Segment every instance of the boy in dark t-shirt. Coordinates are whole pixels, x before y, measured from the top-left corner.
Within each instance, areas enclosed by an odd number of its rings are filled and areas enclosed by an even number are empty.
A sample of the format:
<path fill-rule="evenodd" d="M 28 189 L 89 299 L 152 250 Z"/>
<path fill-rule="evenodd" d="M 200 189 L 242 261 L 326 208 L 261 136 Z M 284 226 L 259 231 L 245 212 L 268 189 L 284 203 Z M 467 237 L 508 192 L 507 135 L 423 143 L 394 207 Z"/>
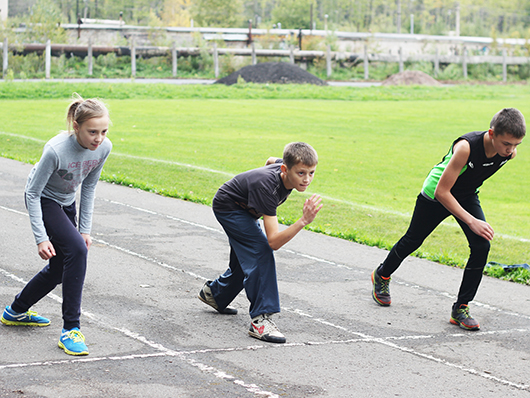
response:
<path fill-rule="evenodd" d="M 496 113 L 491 121 L 489 130 L 467 133 L 454 141 L 447 155 L 431 171 L 424 182 L 422 191 L 418 196 L 410 225 L 405 235 L 397 242 L 381 265 L 372 274 L 372 298 L 382 306 L 389 306 L 391 302 L 389 290 L 390 277 L 409 254 L 415 251 L 438 225 L 449 215 L 453 215 L 465 234 L 470 248 L 470 256 L 466 265 L 457 299 L 452 308 L 450 322 L 467 330 L 479 330 L 480 325 L 469 313 L 468 303 L 473 300 L 480 284 L 494 232 L 491 226 L 487 223 L 478 198 L 478 193 L 482 183 L 516 155 L 516 147 L 521 143 L 526 132 L 525 119 L 521 112 L 514 108 L 506 108 Z"/>
<path fill-rule="evenodd" d="M 252 319 L 249 331 L 250 336 L 269 342 L 284 343 L 286 340 L 271 319 L 272 314 L 280 312 L 280 307 L 275 262 L 273 251 L 277 250 L 292 239 L 301 230 L 313 220 L 322 207 L 320 195 L 313 195 L 304 202 L 302 217 L 283 231 L 279 231 L 276 209 L 285 201 L 293 189 L 303 193 L 312 181 L 318 161 L 317 153 L 310 145 L 302 142 L 296 142 L 286 145 L 282 159 L 270 157 L 265 166 L 239 174 L 222 186 L 215 195 L 213 202 L 213 212 L 228 236 L 231 250 L 230 254 L 229 269 L 215 280 L 206 282 L 198 295 L 199 299 L 223 314 L 236 314 L 237 310 L 228 306 L 244 288 L 250 303 L 250 315 Z M 259 220 L 262 216 L 265 233 L 261 230 Z"/>

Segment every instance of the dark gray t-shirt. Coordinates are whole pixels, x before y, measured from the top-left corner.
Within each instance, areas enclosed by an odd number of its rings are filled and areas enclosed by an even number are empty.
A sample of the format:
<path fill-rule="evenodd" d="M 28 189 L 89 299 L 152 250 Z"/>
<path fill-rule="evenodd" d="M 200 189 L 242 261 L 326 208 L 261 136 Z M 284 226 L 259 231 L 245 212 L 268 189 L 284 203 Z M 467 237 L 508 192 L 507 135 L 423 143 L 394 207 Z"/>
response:
<path fill-rule="evenodd" d="M 280 176 L 281 170 L 281 163 L 274 164 L 255 169 L 239 174 L 221 186 L 217 192 L 213 200 L 213 210 L 217 212 L 227 212 L 244 209 L 257 219 L 264 215 L 271 216 L 275 216 L 277 207 L 283 203 L 288 197 L 292 190 L 286 189 Z"/>

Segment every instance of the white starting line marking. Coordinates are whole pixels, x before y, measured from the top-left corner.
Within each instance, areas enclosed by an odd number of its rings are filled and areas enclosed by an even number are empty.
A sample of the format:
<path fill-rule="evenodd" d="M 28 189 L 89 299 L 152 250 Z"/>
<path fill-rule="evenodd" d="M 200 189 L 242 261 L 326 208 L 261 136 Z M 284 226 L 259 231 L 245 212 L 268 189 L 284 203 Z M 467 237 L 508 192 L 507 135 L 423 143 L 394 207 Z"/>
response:
<path fill-rule="evenodd" d="M 88 358 L 68 360 L 17 364 L 1 365 L 0 369 L 13 368 L 19 368 L 31 366 L 45 366 L 65 364 L 79 362 L 91 362 L 100 361 L 106 359 L 118 360 L 144 358 L 148 358 L 158 356 L 169 356 L 176 357 L 192 366 L 197 368 L 203 372 L 213 374 L 215 377 L 231 381 L 236 384 L 257 395 L 265 396 L 273 398 L 279 398 L 279 396 L 271 392 L 262 390 L 257 385 L 247 383 L 225 372 L 208 365 L 202 363 L 192 358 L 187 357 L 185 352 L 176 351 L 169 349 L 158 343 L 149 340 L 145 337 L 137 333 L 124 328 L 117 327 L 101 321 L 96 315 L 86 311 L 82 311 L 82 315 L 105 327 L 119 332 L 150 347 L 159 352 L 155 354 L 135 355 L 130 355 L 119 357 Z M 28 282 L 1 268 L 0 273 L 17 281 L 25 285 Z M 54 294 L 48 294 L 48 297 L 62 304 L 62 299 L 58 296 Z"/>
<path fill-rule="evenodd" d="M 288 311 L 309 318 L 317 323 L 344 331 L 357 336 L 358 339 L 342 341 L 314 342 L 281 345 L 276 348 L 311 345 L 342 344 L 356 342 L 368 342 L 381 344 L 449 367 L 455 368 L 480 377 L 522 390 L 530 390 L 530 385 L 515 383 L 472 368 L 468 368 L 463 365 L 453 363 L 431 355 L 422 353 L 411 348 L 398 345 L 390 341 L 393 338 L 378 338 L 362 333 L 353 331 L 325 320 L 316 318 L 297 309 L 284 309 Z M 82 311 L 83 315 L 88 317 L 96 322 L 136 340 L 160 352 L 156 356 L 170 356 L 178 358 L 206 373 L 210 373 L 219 378 L 232 381 L 233 383 L 241 386 L 251 393 L 270 397 L 279 398 L 279 396 L 271 392 L 261 390 L 256 384 L 249 384 L 213 367 L 199 362 L 192 358 L 188 358 L 185 353 L 176 351 L 166 348 L 160 344 L 150 341 L 145 337 L 126 329 L 103 323 L 94 315 L 88 312 Z M 46 366 L 58 364 L 77 362 L 92 362 L 104 359 L 134 359 L 144 357 L 136 355 L 129 355 L 121 357 L 89 358 L 72 360 L 41 362 L 30 364 L 21 364 L 1 365 L 0 369 L 16 367 L 35 366 Z M 184 272 L 195 278 L 208 279 L 198 275 L 169 265 L 152 258 L 106 242 L 95 238 L 94 241 L 123 252 L 175 271 Z M 300 254 L 310 259 L 338 267 L 337 263 L 316 257 Z M 520 314 L 512 313 L 484 304 L 481 305 L 485 308 L 522 317 L 527 317 Z M 25 284 L 24 280 L 0 268 L 0 272 L 7 276 Z M 188 224 L 217 232 L 221 231 L 203 225 L 182 220 Z M 124 205 L 153 215 L 162 215 L 152 211 L 131 206 Z M 2 209 L 27 216 L 27 214 L 1 206 Z M 62 302 L 61 298 L 53 294 L 47 295 L 58 302 Z M 180 222 L 180 218 L 165 216 Z M 410 339 L 415 339 L 419 336 L 410 336 Z M 431 338 L 428 336 L 422 336 L 419 338 Z M 453 336 L 465 336 L 462 334 L 457 334 Z M 116 204 L 125 205 L 118 202 L 112 202 Z M 404 341 L 407 337 L 400 337 Z M 291 251 L 291 253 L 298 254 L 297 252 Z M 235 347 L 232 351 L 239 350 Z M 507 331 L 501 331 L 504 335 Z M 489 332 L 490 335 L 497 332 Z M 254 345 L 251 349 L 257 349 Z M 417 288 L 420 286 L 410 285 Z"/>

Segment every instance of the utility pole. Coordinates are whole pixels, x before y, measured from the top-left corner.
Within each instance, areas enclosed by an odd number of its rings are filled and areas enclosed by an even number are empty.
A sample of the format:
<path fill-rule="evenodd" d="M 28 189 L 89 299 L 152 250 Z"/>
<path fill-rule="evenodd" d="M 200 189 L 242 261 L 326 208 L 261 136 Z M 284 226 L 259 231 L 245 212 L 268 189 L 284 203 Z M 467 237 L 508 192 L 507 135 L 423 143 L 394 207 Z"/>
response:
<path fill-rule="evenodd" d="M 455 32 L 457 37 L 461 36 L 460 35 L 460 3 L 458 2 L 456 2 L 456 14 L 455 19 L 456 17 L 456 23 Z"/>
<path fill-rule="evenodd" d="M 310 6 L 310 31 L 311 33 L 309 34 L 312 34 L 313 26 L 313 1 Z"/>
<path fill-rule="evenodd" d="M 401 33 L 401 0 L 397 0 L 397 32 L 398 34 Z"/>

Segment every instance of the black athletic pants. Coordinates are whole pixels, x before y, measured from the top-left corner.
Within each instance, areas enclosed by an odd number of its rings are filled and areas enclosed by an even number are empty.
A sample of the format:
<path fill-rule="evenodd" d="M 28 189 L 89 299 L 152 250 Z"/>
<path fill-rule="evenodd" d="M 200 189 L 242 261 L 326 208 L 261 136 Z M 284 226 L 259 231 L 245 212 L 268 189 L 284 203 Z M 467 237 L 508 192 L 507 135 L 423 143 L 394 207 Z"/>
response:
<path fill-rule="evenodd" d="M 44 223 L 47 233 L 56 252 L 56 256 L 52 257 L 49 262 L 38 274 L 34 276 L 17 296 L 11 306 L 14 311 L 20 313 L 25 312 L 37 302 L 53 290 L 57 285 L 62 283 L 62 296 L 63 328 L 69 330 L 80 325 L 80 316 L 82 292 L 85 278 L 87 261 L 87 249 L 85 241 L 76 228 L 76 214 L 75 201 L 71 206 L 64 207 L 49 199 L 41 198 L 41 205 Z"/>
<path fill-rule="evenodd" d="M 394 246 L 383 263 L 379 267 L 377 271 L 380 276 L 388 277 L 395 272 L 405 258 L 420 247 L 424 241 L 439 224 L 451 214 L 443 205 L 436 201 L 429 200 L 420 193 L 417 199 L 415 209 L 407 232 Z M 466 304 L 474 298 L 482 278 L 482 273 L 487 261 L 490 245 L 489 241 L 477 235 L 463 222 L 455 218 L 462 229 L 469 243 L 470 255 L 464 273 L 457 300 L 457 304 Z M 462 207 L 472 215 L 478 219 L 486 221 L 477 194 L 459 202 Z"/>

